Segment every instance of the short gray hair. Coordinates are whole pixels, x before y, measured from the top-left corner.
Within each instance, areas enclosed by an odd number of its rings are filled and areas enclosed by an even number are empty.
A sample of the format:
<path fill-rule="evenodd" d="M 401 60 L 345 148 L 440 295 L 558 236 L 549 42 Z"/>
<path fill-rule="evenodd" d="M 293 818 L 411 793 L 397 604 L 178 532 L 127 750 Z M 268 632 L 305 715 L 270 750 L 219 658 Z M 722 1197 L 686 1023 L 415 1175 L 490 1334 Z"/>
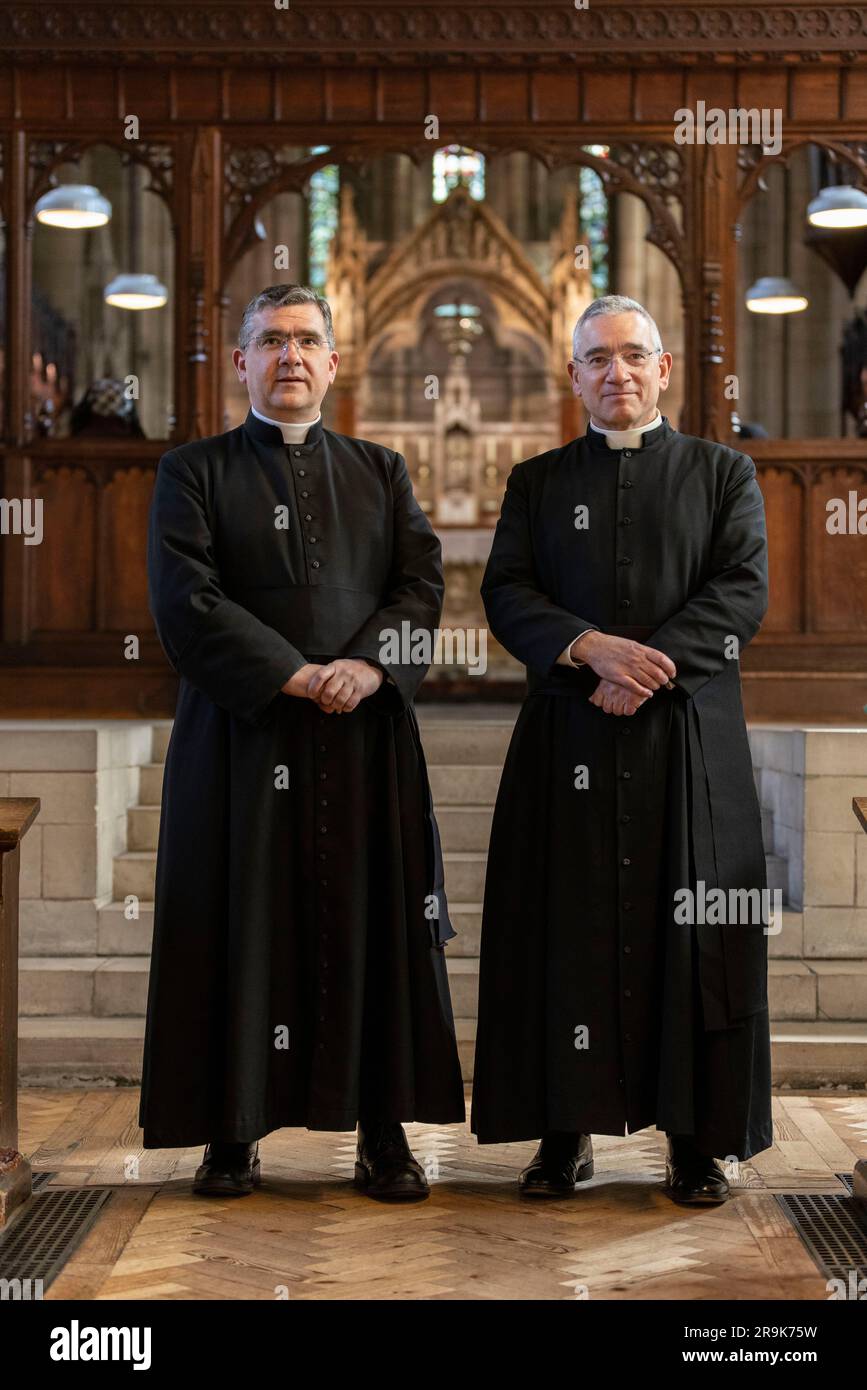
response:
<path fill-rule="evenodd" d="M 244 311 L 239 329 L 238 346 L 243 352 L 247 348 L 252 336 L 252 321 L 257 312 L 264 309 L 311 303 L 319 308 L 325 325 L 327 342 L 330 350 L 335 351 L 335 337 L 331 310 L 328 301 L 312 288 L 298 284 L 281 284 L 268 287 L 256 295 L 247 305 Z"/>
<path fill-rule="evenodd" d="M 587 322 L 596 317 L 613 315 L 631 312 L 637 313 L 642 316 L 649 326 L 652 338 L 652 345 L 654 349 L 662 350 L 662 341 L 656 322 L 645 308 L 638 301 L 623 295 L 607 295 L 596 299 L 586 308 L 577 322 L 573 333 L 572 346 L 573 358 L 577 357 L 578 342 L 582 331 Z"/>

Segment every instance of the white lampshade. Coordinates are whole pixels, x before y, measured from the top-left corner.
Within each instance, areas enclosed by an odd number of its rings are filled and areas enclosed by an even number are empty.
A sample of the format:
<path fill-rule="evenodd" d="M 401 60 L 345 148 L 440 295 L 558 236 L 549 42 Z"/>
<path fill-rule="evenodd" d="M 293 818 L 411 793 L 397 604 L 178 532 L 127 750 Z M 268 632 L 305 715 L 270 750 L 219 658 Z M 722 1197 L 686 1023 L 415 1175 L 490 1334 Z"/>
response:
<path fill-rule="evenodd" d="M 867 226 L 867 193 L 850 185 L 838 185 L 823 188 L 816 198 L 809 203 L 807 210 L 808 221 L 813 225 L 828 228 L 847 228 Z"/>
<path fill-rule="evenodd" d="M 105 302 L 118 307 L 131 310 L 142 310 L 162 307 L 168 301 L 168 289 L 158 281 L 155 275 L 142 273 L 128 273 L 119 275 L 106 286 L 104 293 Z"/>
<path fill-rule="evenodd" d="M 110 220 L 112 213 L 111 203 L 93 185 L 61 185 L 42 196 L 37 202 L 35 208 L 36 219 L 43 224 L 68 229 L 86 229 L 105 225 Z"/>
<path fill-rule="evenodd" d="M 809 301 L 788 277 L 777 277 L 769 276 L 758 279 L 746 293 L 745 300 L 747 309 L 754 313 L 783 314 L 798 312 L 807 308 Z"/>

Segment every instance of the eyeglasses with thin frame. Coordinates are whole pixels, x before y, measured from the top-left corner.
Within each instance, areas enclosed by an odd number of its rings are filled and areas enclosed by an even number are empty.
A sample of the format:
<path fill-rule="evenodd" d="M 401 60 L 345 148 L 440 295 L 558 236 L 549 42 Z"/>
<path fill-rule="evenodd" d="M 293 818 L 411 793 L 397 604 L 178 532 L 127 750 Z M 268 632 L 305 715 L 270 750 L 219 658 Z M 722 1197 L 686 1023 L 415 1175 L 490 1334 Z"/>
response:
<path fill-rule="evenodd" d="M 282 334 L 273 330 L 266 330 L 253 339 L 254 344 L 259 351 L 268 355 L 280 356 L 290 343 L 294 344 L 302 356 L 311 355 L 323 348 L 328 346 L 326 340 L 316 333 L 304 333 L 297 337 Z"/>
<path fill-rule="evenodd" d="M 607 354 L 602 352 L 592 353 L 584 358 L 572 358 L 573 363 L 577 363 L 583 365 L 593 372 L 607 371 L 615 359 L 619 360 L 629 369 L 636 371 L 641 370 L 647 366 L 652 356 L 663 351 L 661 347 L 651 350 L 631 349 L 624 353 Z"/>

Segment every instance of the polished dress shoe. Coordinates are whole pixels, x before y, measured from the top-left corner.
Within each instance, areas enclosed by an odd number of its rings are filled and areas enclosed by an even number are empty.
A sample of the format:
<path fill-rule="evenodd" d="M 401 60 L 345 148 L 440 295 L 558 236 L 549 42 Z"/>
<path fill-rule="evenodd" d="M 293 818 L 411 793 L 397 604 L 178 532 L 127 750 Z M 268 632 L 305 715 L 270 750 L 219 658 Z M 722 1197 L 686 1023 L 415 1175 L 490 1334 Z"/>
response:
<path fill-rule="evenodd" d="M 561 1196 L 574 1192 L 578 1184 L 591 1178 L 594 1172 L 594 1165 L 591 1136 L 574 1132 L 549 1131 L 543 1136 L 536 1154 L 531 1162 L 518 1176 L 519 1192 L 525 1196 Z"/>
<path fill-rule="evenodd" d="M 686 1205 L 714 1205 L 723 1203 L 730 1196 L 730 1189 L 727 1179 L 712 1157 L 699 1153 L 691 1136 L 667 1135 L 666 1178 L 663 1190 L 674 1202 Z"/>
<path fill-rule="evenodd" d="M 258 1141 L 248 1143 L 217 1142 L 206 1145 L 203 1162 L 196 1171 L 192 1192 L 202 1195 L 227 1196 L 250 1195 L 255 1185 L 261 1184 L 261 1173 L 258 1155 Z"/>
<path fill-rule="evenodd" d="M 357 1152 L 355 1167 L 355 1185 L 372 1197 L 384 1201 L 418 1201 L 429 1197 L 430 1189 L 422 1167 L 413 1156 L 400 1123 L 359 1122 Z"/>

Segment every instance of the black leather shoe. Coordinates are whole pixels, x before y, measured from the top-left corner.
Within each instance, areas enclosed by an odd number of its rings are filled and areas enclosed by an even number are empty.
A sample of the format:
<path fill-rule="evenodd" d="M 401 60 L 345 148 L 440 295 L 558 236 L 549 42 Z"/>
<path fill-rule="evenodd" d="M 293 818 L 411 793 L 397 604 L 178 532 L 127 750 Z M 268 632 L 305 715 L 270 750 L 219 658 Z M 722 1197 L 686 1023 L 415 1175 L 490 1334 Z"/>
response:
<path fill-rule="evenodd" d="M 723 1203 L 730 1195 L 730 1188 L 727 1179 L 713 1158 L 698 1152 L 691 1136 L 667 1135 L 666 1178 L 663 1190 L 674 1202 L 686 1205 L 714 1205 Z"/>
<path fill-rule="evenodd" d="M 255 1186 L 261 1184 L 261 1173 L 258 1155 L 258 1141 L 248 1143 L 211 1143 L 206 1146 L 203 1162 L 196 1171 L 192 1192 L 202 1195 L 227 1196 L 249 1195 Z"/>
<path fill-rule="evenodd" d="M 543 1136 L 536 1154 L 531 1162 L 518 1176 L 519 1192 L 525 1196 L 562 1196 L 574 1192 L 578 1184 L 591 1178 L 594 1173 L 594 1165 L 591 1135 L 577 1133 L 550 1131 Z"/>
<path fill-rule="evenodd" d="M 385 1201 L 422 1201 L 430 1195 L 430 1189 L 422 1167 L 413 1156 L 400 1123 L 359 1122 L 357 1152 L 355 1167 L 355 1185 L 374 1198 Z"/>

